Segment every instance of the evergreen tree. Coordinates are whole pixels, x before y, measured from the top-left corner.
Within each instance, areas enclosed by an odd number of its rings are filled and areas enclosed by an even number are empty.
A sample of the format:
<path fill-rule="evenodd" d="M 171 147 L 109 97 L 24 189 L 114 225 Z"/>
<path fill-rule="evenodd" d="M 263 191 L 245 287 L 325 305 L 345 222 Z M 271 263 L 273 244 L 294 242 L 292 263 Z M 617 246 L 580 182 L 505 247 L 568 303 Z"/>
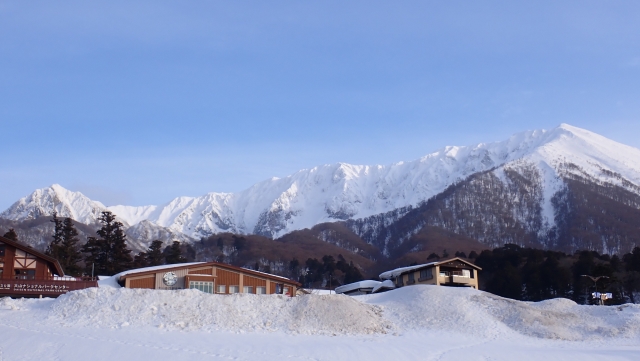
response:
<path fill-rule="evenodd" d="M 151 244 L 146 253 L 146 260 L 147 266 L 156 266 L 164 264 L 165 258 L 163 254 L 162 245 L 163 247 L 163 242 L 159 240 L 154 240 Z"/>
<path fill-rule="evenodd" d="M 53 211 L 53 219 L 50 221 L 54 223 L 54 233 L 52 237 L 53 239 L 52 241 L 45 251 L 45 255 L 46 254 L 54 258 L 59 260 L 60 256 L 60 248 L 62 241 L 62 230 L 63 226 L 62 224 L 62 220 L 57 217 L 57 212 Z"/>
<path fill-rule="evenodd" d="M 74 226 L 72 218 L 65 218 L 62 225 L 61 236 L 61 243 L 58 249 L 58 259 L 65 273 L 74 276 L 80 276 L 82 272 L 79 262 L 83 259 L 78 246 L 79 239 L 77 238 L 78 232 Z"/>
<path fill-rule="evenodd" d="M 18 241 L 18 237 L 14 229 L 12 228 L 2 236 L 4 237 L 17 242 Z"/>
<path fill-rule="evenodd" d="M 140 268 L 147 267 L 149 266 L 148 261 L 148 254 L 145 252 L 139 252 L 139 253 L 135 255 L 133 262 L 133 267 L 136 268 Z"/>
<path fill-rule="evenodd" d="M 186 262 L 186 258 L 182 257 L 182 252 L 180 248 L 180 242 L 178 241 L 174 241 L 170 247 L 168 251 L 168 253 L 166 257 L 166 264 L 173 264 L 182 263 Z"/>
<path fill-rule="evenodd" d="M 85 265 L 85 273 L 92 275 L 108 275 L 107 265 L 107 259 L 108 249 L 104 240 L 98 239 L 95 237 L 88 237 L 87 242 L 83 245 L 81 250 L 85 255 L 84 259 Z"/>
<path fill-rule="evenodd" d="M 126 244 L 126 237 L 122 228 L 123 224 L 119 222 L 115 221 L 115 216 L 109 211 L 103 211 L 98 220 L 102 223 L 102 227 L 96 232 L 100 238 L 90 237 L 82 249 L 82 252 L 88 254 L 85 258 L 86 272 L 90 272 L 93 263 L 95 266 L 95 274 L 106 275 L 113 275 L 128 269 L 132 266 L 133 259 Z"/>

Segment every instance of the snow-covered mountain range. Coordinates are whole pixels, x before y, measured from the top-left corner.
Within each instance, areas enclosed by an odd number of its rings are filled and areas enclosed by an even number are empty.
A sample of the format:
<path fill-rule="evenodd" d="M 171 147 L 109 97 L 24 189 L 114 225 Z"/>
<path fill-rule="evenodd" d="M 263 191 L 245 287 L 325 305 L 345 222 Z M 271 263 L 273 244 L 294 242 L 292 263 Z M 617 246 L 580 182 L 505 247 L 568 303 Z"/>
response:
<path fill-rule="evenodd" d="M 305 169 L 283 178 L 273 178 L 258 183 L 239 193 L 209 193 L 199 197 L 179 197 L 165 204 L 139 207 L 121 205 L 109 207 L 57 185 L 41 189 L 21 199 L 0 214 L 0 218 L 19 221 L 50 215 L 55 210 L 60 216 L 69 217 L 86 224 L 94 223 L 102 210 L 109 209 L 128 227 L 136 227 L 136 232 L 151 234 L 162 232 L 198 238 L 221 232 L 264 235 L 273 238 L 297 230 L 311 227 L 319 223 L 361 219 L 398 210 L 396 218 L 408 210 L 443 192 L 446 188 L 474 174 L 489 171 L 499 179 L 505 179 L 504 170 L 520 167 L 524 164 L 535 169 L 540 182 L 539 209 L 541 222 L 547 230 L 556 223 L 553 197 L 565 186 L 560 172 L 586 176 L 595 181 L 619 186 L 635 194 L 640 194 L 640 150 L 611 140 L 586 130 L 563 124 L 554 129 L 528 131 L 516 134 L 504 141 L 459 147 L 449 146 L 414 161 L 397 163 L 386 166 L 368 166 L 340 163 Z"/>

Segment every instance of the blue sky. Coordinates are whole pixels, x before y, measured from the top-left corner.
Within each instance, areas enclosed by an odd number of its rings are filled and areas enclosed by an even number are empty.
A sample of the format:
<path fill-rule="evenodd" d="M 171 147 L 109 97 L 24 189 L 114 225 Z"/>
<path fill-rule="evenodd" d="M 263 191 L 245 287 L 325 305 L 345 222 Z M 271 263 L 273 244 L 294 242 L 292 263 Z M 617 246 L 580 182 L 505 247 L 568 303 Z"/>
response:
<path fill-rule="evenodd" d="M 522 130 L 554 127 L 563 122 L 582 127 L 630 145 L 640 147 L 640 3 L 627 1 L 539 1 L 527 3 L 508 1 L 324 1 L 320 2 L 118 1 L 55 1 L 28 2 L 0 0 L 0 127 L 4 146 L 0 155 L 0 210 L 36 189 L 57 183 L 104 203 L 140 205 L 164 203 L 179 195 L 197 196 L 212 191 L 239 191 L 258 181 L 326 163 L 386 164 L 417 158 L 446 145 L 463 145 L 500 140 Z"/>

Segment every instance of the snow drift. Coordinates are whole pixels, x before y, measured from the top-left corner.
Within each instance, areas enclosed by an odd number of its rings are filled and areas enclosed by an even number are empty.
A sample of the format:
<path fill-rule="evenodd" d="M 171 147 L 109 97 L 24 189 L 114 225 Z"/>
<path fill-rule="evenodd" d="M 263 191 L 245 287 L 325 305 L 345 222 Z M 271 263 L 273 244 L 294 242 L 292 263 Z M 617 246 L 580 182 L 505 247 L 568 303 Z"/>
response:
<path fill-rule="evenodd" d="M 107 328 L 137 328 L 152 327 L 170 330 L 236 332 L 280 332 L 289 334 L 352 335 L 409 333 L 427 331 L 480 336 L 493 339 L 526 336 L 537 338 L 576 341 L 589 341 L 640 337 L 640 305 L 602 306 L 583 306 L 566 299 L 556 299 L 539 302 L 523 302 L 503 298 L 485 292 L 469 289 L 419 285 L 397 289 L 385 293 L 354 297 L 342 295 L 309 295 L 292 298 L 279 295 L 209 295 L 196 290 L 167 291 L 135 289 L 95 288 L 72 292 L 53 300 L 13 300 L 5 297 L 0 303 L 0 310 L 32 310 L 35 318 L 53 326 Z"/>
<path fill-rule="evenodd" d="M 381 309 L 374 305 L 369 305 L 348 297 L 323 296 L 314 295 L 307 297 L 289 297 L 281 295 L 253 295 L 249 294 L 213 295 L 194 290 L 164 291 L 140 289 L 92 288 L 63 295 L 54 302 L 49 312 L 48 321 L 68 326 L 91 326 L 111 328 L 134 326 L 151 326 L 170 329 L 199 330 L 222 330 L 236 332 L 260 332 L 279 331 L 296 334 L 361 334 L 386 333 L 393 325 L 383 317 Z"/>
<path fill-rule="evenodd" d="M 467 288 L 453 288 L 438 286 L 418 285 L 398 289 L 384 293 L 357 297 L 364 302 L 382 307 L 384 316 L 400 328 L 406 330 L 436 329 L 449 332 L 479 335 L 494 338 L 501 335 L 518 334 L 540 338 L 576 341 L 618 337 L 640 337 L 640 305 L 631 304 L 604 307 L 579 305 L 570 300 L 561 298 L 537 302 L 528 302 L 518 301 Z"/>

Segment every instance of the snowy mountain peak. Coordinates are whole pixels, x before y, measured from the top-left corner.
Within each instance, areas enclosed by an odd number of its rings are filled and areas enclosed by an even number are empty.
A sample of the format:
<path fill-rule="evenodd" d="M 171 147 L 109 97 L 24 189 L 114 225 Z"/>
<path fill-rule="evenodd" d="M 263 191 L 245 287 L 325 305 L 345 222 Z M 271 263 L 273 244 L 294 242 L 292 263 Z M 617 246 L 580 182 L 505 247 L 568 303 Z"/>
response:
<path fill-rule="evenodd" d="M 640 185 L 640 150 L 616 142 L 589 131 L 566 124 L 550 130 L 535 130 L 518 133 L 503 141 L 466 146 L 448 146 L 414 161 L 372 166 L 337 163 L 304 169 L 285 177 L 267 179 L 237 193 L 211 193 L 198 197 L 179 197 L 161 206 L 115 206 L 107 208 L 131 226 L 145 220 L 162 227 L 197 238 L 220 232 L 252 233 L 276 237 L 297 229 L 308 228 L 323 222 L 363 218 L 418 204 L 438 194 L 452 184 L 476 173 L 493 170 L 499 177 L 501 169 L 512 164 L 528 163 L 536 167 L 543 183 L 546 221 L 552 223 L 553 211 L 550 199 L 561 186 L 559 167 L 565 164 L 575 165 L 569 171 L 581 172 L 600 181 L 636 186 Z M 58 185 L 38 190 L 17 202 L 0 216 L 15 220 L 36 218 L 40 215 L 50 215 L 54 209 L 62 216 L 69 216 L 84 223 L 92 222 L 104 207 L 101 203 L 92 201 L 78 192 L 71 192 Z"/>
<path fill-rule="evenodd" d="M 106 207 L 101 203 L 90 199 L 79 192 L 74 192 L 67 189 L 58 184 L 54 184 L 49 187 L 38 189 L 29 195 L 21 199 L 16 202 L 6 210 L 0 214 L 1 218 L 19 221 L 26 220 L 35 219 L 42 216 L 51 216 L 55 210 L 60 217 L 68 217 L 80 222 L 87 224 L 95 222 L 97 218 Z"/>

